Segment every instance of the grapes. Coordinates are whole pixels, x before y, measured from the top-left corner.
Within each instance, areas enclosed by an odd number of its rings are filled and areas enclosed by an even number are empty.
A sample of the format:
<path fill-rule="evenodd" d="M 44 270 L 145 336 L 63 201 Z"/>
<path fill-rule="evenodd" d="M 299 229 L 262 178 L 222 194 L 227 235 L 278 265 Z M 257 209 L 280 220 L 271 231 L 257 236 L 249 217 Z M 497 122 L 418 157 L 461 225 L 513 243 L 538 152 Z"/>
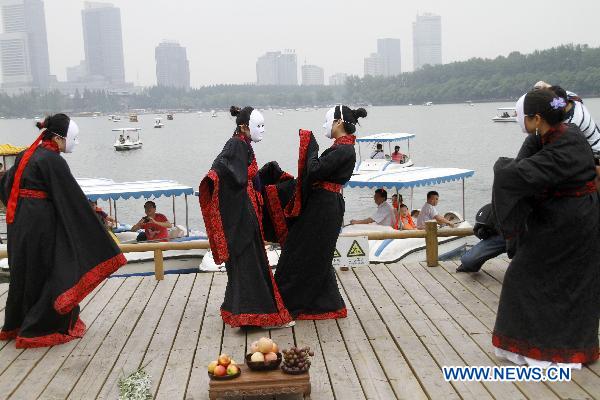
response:
<path fill-rule="evenodd" d="M 283 363 L 281 368 L 284 372 L 291 373 L 306 372 L 309 370 L 311 363 L 309 357 L 314 357 L 314 352 L 310 351 L 310 347 L 297 348 L 299 347 L 290 347 L 292 348 L 283 350 Z"/>

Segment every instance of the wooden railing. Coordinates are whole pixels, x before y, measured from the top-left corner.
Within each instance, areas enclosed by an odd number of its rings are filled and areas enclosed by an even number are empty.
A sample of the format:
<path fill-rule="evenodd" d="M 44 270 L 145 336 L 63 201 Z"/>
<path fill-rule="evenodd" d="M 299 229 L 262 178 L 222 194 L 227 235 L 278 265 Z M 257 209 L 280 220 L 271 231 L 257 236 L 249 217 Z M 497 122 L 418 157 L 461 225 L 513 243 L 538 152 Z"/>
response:
<path fill-rule="evenodd" d="M 438 224 L 434 221 L 427 221 L 425 230 L 404 230 L 389 232 L 355 232 L 343 234 L 339 236 L 348 237 L 367 236 L 369 240 L 401 239 L 414 238 L 425 238 L 426 244 L 426 259 L 428 267 L 433 267 L 438 266 L 438 237 L 466 237 L 474 234 L 472 228 L 446 228 L 438 229 Z M 126 244 L 120 244 L 120 248 L 124 253 L 133 252 L 143 252 L 154 251 L 155 273 L 156 280 L 164 280 L 164 271 L 163 252 L 171 250 L 189 250 L 210 249 L 209 241 L 193 241 L 191 242 L 169 242 Z M 7 251 L 0 250 L 0 259 L 8 257 Z"/>

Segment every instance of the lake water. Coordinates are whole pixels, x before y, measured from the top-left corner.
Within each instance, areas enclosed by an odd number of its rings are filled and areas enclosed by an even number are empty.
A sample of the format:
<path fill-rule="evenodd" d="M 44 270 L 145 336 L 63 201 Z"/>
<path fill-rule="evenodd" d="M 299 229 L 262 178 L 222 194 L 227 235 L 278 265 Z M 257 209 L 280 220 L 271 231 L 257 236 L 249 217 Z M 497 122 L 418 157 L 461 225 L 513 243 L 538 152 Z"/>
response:
<path fill-rule="evenodd" d="M 118 123 L 112 122 L 105 116 L 94 118 L 75 118 L 81 130 L 80 144 L 74 153 L 65 156 L 75 177 L 108 178 L 118 181 L 158 179 L 171 179 L 196 188 L 236 126 L 234 119 L 222 111 L 217 118 L 211 118 L 209 113 L 175 114 L 173 122 L 163 118 L 165 128 L 153 130 L 154 114 L 140 115 L 138 123 L 129 123 L 126 116 Z M 463 104 L 422 106 L 369 107 L 368 117 L 362 121 L 357 136 L 382 132 L 408 132 L 417 135 L 410 143 L 411 154 L 416 166 L 453 167 L 472 169 L 476 175 L 466 180 L 466 218 L 471 221 L 479 208 L 491 200 L 492 166 L 499 156 L 515 156 L 525 137 L 516 123 L 494 123 L 490 120 L 496 113 L 496 107 L 511 106 L 511 103 L 484 103 L 471 107 Z M 324 137 L 322 126 L 326 109 L 314 109 L 306 111 L 284 111 L 284 115 L 277 115 L 277 110 L 264 110 L 266 131 L 263 141 L 254 145 L 259 166 L 270 160 L 277 160 L 284 169 L 296 175 L 298 136 L 298 128 L 313 130 L 322 151 L 331 145 L 331 140 Z M 32 120 L 0 120 L 0 143 L 10 143 L 16 145 L 29 145 L 38 134 Z M 353 218 L 366 218 L 374 212 L 372 191 L 365 189 L 346 189 L 346 223 Z M 111 128 L 134 126 L 142 128 L 143 149 L 127 152 L 116 152 L 113 147 L 115 136 Z M 462 186 L 459 180 L 432 187 L 440 193 L 439 211 L 455 210 L 461 212 Z M 143 214 L 143 198 L 118 201 L 119 221 L 134 224 Z M 192 196 L 189 200 L 189 215 L 191 228 L 204 229 L 197 198 Z M 425 200 L 425 194 L 432 186 L 414 189 L 413 208 L 420 208 Z M 164 197 L 156 200 L 159 210 L 172 219 L 172 200 Z M 597 120 L 600 119 L 600 99 L 588 99 L 585 103 Z M 176 201 L 177 223 L 184 223 L 185 203 L 181 196 Z M 362 154 L 368 154 L 371 148 L 362 144 Z M 409 191 L 402 192 L 405 202 L 409 203 Z M 108 203 L 99 203 L 108 211 Z M 406 142 L 401 149 L 406 151 Z"/>

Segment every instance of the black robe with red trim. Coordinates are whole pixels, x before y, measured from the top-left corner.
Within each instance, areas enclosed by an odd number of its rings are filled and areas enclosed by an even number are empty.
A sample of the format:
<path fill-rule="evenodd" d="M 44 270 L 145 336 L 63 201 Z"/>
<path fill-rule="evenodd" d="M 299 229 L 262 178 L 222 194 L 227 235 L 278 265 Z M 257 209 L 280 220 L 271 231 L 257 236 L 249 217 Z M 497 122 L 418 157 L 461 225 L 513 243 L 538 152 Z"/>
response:
<path fill-rule="evenodd" d="M 493 336 L 493 343 L 496 347 L 534 359 L 562 363 L 589 363 L 599 358 L 598 333 L 600 311 L 600 199 L 593 183 L 595 176 L 594 162 L 589 145 L 574 125 L 564 126 L 545 135 L 543 142 L 538 136 L 529 135 L 516 159 L 500 158 L 494 166 L 493 203 L 498 222 L 508 245 L 511 262 L 505 274 Z"/>
<path fill-rule="evenodd" d="M 262 195 L 254 188 L 261 185 L 259 181 L 258 170 L 251 145 L 244 139 L 234 136 L 225 145 L 222 151 L 214 161 L 210 171 L 202 181 L 199 188 L 201 209 L 214 259 L 217 264 L 225 262 L 228 279 L 224 300 L 220 310 L 223 321 L 231 326 L 269 326 L 282 325 L 291 321 L 291 317 L 284 305 L 274 280 L 265 249 L 262 228 Z"/>
<path fill-rule="evenodd" d="M 0 334 L 1 341 L 16 338 L 16 346 L 20 348 L 49 346 L 67 342 L 84 335 L 85 325 L 79 318 L 79 303 L 101 282 L 127 261 L 89 205 L 88 201 L 57 149 L 50 146 L 39 146 L 33 153 L 22 174 L 20 184 L 21 192 L 30 193 L 18 198 L 13 223 L 8 224 L 8 250 L 10 270 L 10 282 L 5 312 L 4 325 Z M 18 165 L 23 157 L 21 153 L 12 169 L 0 180 L 0 199 L 7 204 Z"/>
<path fill-rule="evenodd" d="M 288 233 L 287 239 L 283 245 L 275 277 L 286 306 L 295 319 L 330 319 L 346 317 L 347 311 L 338 287 L 335 272 L 332 263 L 336 244 L 343 222 L 345 206 L 343 197 L 339 190 L 335 191 L 324 189 L 322 184 L 336 185 L 340 188 L 348 182 L 354 169 L 356 158 L 353 134 L 339 139 L 319 157 L 317 148 L 310 147 L 307 155 L 305 183 L 309 189 L 301 195 L 302 200 L 300 208 L 289 203 L 287 209 L 300 209 L 299 215 L 295 220 Z"/>

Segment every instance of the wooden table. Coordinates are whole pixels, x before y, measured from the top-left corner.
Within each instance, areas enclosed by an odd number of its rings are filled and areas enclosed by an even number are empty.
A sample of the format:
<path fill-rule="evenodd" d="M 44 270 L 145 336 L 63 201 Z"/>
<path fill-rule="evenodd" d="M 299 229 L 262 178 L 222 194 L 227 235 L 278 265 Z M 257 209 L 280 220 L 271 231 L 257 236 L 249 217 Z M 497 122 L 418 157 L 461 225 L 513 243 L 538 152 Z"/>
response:
<path fill-rule="evenodd" d="M 241 375 L 237 378 L 230 380 L 210 380 L 209 387 L 209 399 L 214 400 L 220 398 L 250 396 L 254 396 L 288 394 L 297 394 L 310 395 L 311 391 L 310 377 L 309 373 L 298 375 L 285 374 L 279 369 L 271 371 L 252 371 L 245 365 L 240 365 Z"/>

